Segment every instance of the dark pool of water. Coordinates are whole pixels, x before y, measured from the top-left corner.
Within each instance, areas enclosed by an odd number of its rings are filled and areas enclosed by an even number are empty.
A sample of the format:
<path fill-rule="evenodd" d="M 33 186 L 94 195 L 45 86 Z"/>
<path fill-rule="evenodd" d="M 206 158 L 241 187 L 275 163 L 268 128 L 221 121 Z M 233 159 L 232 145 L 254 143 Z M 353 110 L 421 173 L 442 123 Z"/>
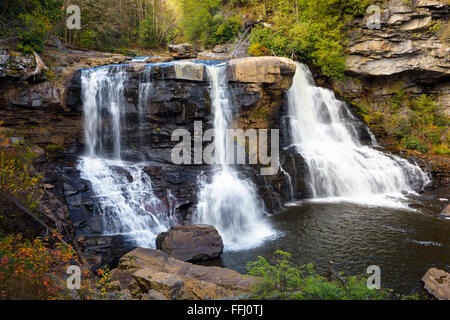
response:
<path fill-rule="evenodd" d="M 342 271 L 347 275 L 364 274 L 369 265 L 380 265 L 382 286 L 394 289 L 396 293 L 409 294 L 416 292 L 423 292 L 423 284 L 420 279 L 430 267 L 435 267 L 446 270 L 450 270 L 450 221 L 438 219 L 439 207 L 420 203 L 413 204 L 419 211 L 363 206 L 345 203 L 304 203 L 294 207 L 288 207 L 284 212 L 271 216 L 270 220 L 274 228 L 282 233 L 276 240 L 268 241 L 258 248 L 235 252 L 224 252 L 221 258 L 207 264 L 218 265 L 246 273 L 246 261 L 255 261 L 259 255 L 271 259 L 275 250 L 280 249 L 291 253 L 295 262 L 300 264 L 313 263 L 321 274 L 325 274 L 331 255 L 334 262 L 334 267 L 338 272 Z"/>

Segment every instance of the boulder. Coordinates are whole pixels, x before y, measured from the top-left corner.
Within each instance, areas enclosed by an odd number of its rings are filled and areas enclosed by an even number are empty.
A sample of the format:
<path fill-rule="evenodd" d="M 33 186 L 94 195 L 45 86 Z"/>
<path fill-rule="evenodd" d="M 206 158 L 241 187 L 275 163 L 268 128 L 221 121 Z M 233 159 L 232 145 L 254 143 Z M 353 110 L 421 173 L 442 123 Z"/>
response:
<path fill-rule="evenodd" d="M 445 219 L 449 219 L 450 221 L 450 205 L 448 205 L 441 213 L 439 216 L 439 217 Z"/>
<path fill-rule="evenodd" d="M 189 277 L 183 277 L 176 275 L 163 272 L 155 272 L 150 269 L 141 269 L 134 273 L 133 275 L 143 292 L 149 291 L 141 298 L 147 300 L 205 300 L 216 299 L 233 295 L 230 290 L 209 282 L 193 279 Z"/>
<path fill-rule="evenodd" d="M 229 54 L 227 53 L 217 53 L 208 51 L 205 51 L 198 53 L 197 58 L 199 60 L 207 61 L 210 60 L 226 60 L 229 58 Z"/>
<path fill-rule="evenodd" d="M 157 56 L 159 57 L 152 57 L 145 60 L 145 63 L 163 63 L 173 61 L 173 58 L 171 57 L 161 57 Z"/>
<path fill-rule="evenodd" d="M 422 280 L 425 284 L 424 286 L 427 291 L 435 297 L 440 300 L 450 300 L 450 273 L 434 268 L 430 268 L 423 277 Z"/>
<path fill-rule="evenodd" d="M 206 73 L 205 70 L 205 66 L 201 64 L 188 61 L 173 62 L 174 72 L 173 76 L 170 72 L 166 75 L 166 79 L 188 80 L 189 81 L 207 81 Z"/>
<path fill-rule="evenodd" d="M 170 274 L 162 272 L 156 272 L 151 269 L 146 268 L 136 271 L 133 275 L 134 279 L 136 280 L 138 284 L 144 292 L 148 292 L 150 290 L 154 290 L 160 293 L 165 297 L 174 300 L 179 297 L 182 288 L 184 284 L 183 279 L 179 276 L 174 274 Z"/>
<path fill-rule="evenodd" d="M 170 45 L 168 47 L 169 51 L 174 59 L 184 59 L 195 58 L 196 54 L 195 53 L 192 45 L 188 43 L 182 43 L 184 44 Z"/>
<path fill-rule="evenodd" d="M 14 80 L 26 80 L 32 77 L 34 78 L 44 73 L 47 69 L 47 68 L 41 58 L 37 53 L 33 52 L 33 55 L 24 55 L 20 53 L 11 51 L 10 53 L 6 50 L 0 50 L 0 80 L 3 78 L 8 78 Z"/>
<path fill-rule="evenodd" d="M 212 52 L 217 53 L 228 54 L 232 52 L 234 48 L 234 46 L 233 44 L 225 43 L 226 44 L 221 44 L 217 45 L 213 48 Z"/>
<path fill-rule="evenodd" d="M 248 83 L 257 83 L 270 84 L 272 89 L 288 90 L 292 85 L 293 81 L 293 77 L 296 71 L 296 63 L 292 60 L 287 58 L 273 57 L 248 57 L 246 58 L 234 59 L 229 61 L 228 78 L 230 81 L 234 81 Z"/>
<path fill-rule="evenodd" d="M 167 300 L 167 298 L 161 293 L 157 291 L 152 289 L 153 290 L 149 290 L 147 294 L 146 292 L 143 296 L 142 294 L 142 300 Z"/>
<path fill-rule="evenodd" d="M 156 248 L 179 260 L 186 261 L 205 260 L 219 257 L 222 253 L 224 245 L 223 246 L 223 241 L 217 230 L 213 226 L 205 225 L 192 225 L 188 226 L 175 226 L 170 231 L 159 234 L 156 239 Z"/>
<path fill-rule="evenodd" d="M 120 280 L 122 289 L 127 286 L 123 284 L 128 281 L 129 284 L 137 283 L 140 289 L 132 291 L 136 295 L 140 293 L 146 293 L 152 289 L 162 293 L 166 297 L 172 299 L 196 299 L 233 297 L 249 293 L 251 286 L 255 281 L 252 277 L 243 275 L 235 271 L 226 268 L 201 266 L 177 260 L 169 256 L 160 250 L 137 248 L 124 256 L 120 259 L 118 267 L 112 271 L 112 276 L 113 280 Z M 130 282 L 130 276 L 134 280 Z"/>

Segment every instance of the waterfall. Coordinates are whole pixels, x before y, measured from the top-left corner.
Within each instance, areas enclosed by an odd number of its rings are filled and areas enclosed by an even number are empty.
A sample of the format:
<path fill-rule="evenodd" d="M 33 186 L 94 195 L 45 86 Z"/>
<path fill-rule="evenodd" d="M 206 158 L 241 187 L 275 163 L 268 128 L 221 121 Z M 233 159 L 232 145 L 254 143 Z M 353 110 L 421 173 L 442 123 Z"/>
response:
<path fill-rule="evenodd" d="M 291 132 L 293 143 L 307 164 L 309 185 L 313 198 L 342 201 L 352 201 L 374 205 L 403 206 L 397 199 L 404 198 L 404 194 L 413 193 L 415 188 L 422 188 L 429 180 L 425 173 L 418 167 L 401 158 L 375 150 L 372 146 L 361 145 L 359 141 L 358 132 L 354 121 L 350 121 L 351 114 L 344 103 L 336 98 L 332 91 L 315 86 L 310 72 L 305 65 L 298 64 L 293 85 L 288 92 L 289 109 Z"/>
<path fill-rule="evenodd" d="M 228 86 L 226 80 L 226 68 L 224 64 L 215 66 L 207 65 L 206 68 L 210 84 L 211 99 L 214 116 L 214 146 L 217 171 L 213 176 L 210 183 L 203 182 L 198 196 L 199 200 L 194 219 L 197 223 L 213 225 L 217 229 L 224 241 L 225 250 L 240 250 L 253 247 L 275 234 L 266 220 L 254 186 L 250 181 L 241 179 L 237 175 L 227 163 L 226 158 L 227 153 L 226 146 L 226 132 L 232 120 L 232 106 L 229 99 Z"/>
<path fill-rule="evenodd" d="M 155 237 L 160 233 L 167 230 L 173 222 L 164 205 L 155 195 L 150 177 L 144 171 L 144 164 L 127 163 L 121 159 L 121 154 L 132 146 L 123 145 L 121 134 L 124 125 L 123 114 L 126 106 L 125 87 L 128 78 L 127 65 L 121 65 L 82 70 L 82 91 L 85 135 L 87 150 L 86 155 L 79 160 L 78 165 L 82 178 L 90 181 L 99 203 L 103 220 L 104 234 L 121 234 L 127 237 L 140 247 L 155 247 Z M 139 108 L 143 109 L 151 87 L 149 76 L 145 76 L 139 88 Z M 143 110 L 139 110 L 139 117 L 142 121 Z"/>

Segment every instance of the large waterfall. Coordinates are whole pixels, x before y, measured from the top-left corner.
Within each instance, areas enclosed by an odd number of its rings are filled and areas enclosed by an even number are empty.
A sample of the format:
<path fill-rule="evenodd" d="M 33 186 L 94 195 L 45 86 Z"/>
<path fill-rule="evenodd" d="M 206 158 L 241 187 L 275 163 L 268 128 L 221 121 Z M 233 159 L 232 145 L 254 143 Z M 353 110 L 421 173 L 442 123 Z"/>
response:
<path fill-rule="evenodd" d="M 415 188 L 424 186 L 429 180 L 425 173 L 418 167 L 401 158 L 375 150 L 372 146 L 361 145 L 357 129 L 351 115 L 345 104 L 337 99 L 332 91 L 315 86 L 310 72 L 305 65 L 298 64 L 293 85 L 288 93 L 291 132 L 293 143 L 306 162 L 308 169 L 308 180 L 310 190 L 314 199 L 325 199 L 329 201 L 353 201 L 373 205 L 402 206 L 396 199 L 403 198 L 405 194 L 413 193 Z"/>
<path fill-rule="evenodd" d="M 155 238 L 159 233 L 167 230 L 171 226 L 170 216 L 166 215 L 161 202 L 154 194 L 150 177 L 144 173 L 144 164 L 128 163 L 122 160 L 122 153 L 132 147 L 124 145 L 121 133 L 124 125 L 123 116 L 126 101 L 124 92 L 127 79 L 127 65 L 119 65 L 90 69 L 82 71 L 82 90 L 85 136 L 87 148 L 86 155 L 80 159 L 78 166 L 82 178 L 90 181 L 98 199 L 102 211 L 104 234 L 123 234 L 137 245 L 144 247 L 155 247 Z M 140 109 L 144 107 L 146 92 L 151 89 L 150 78 L 145 76 L 140 85 L 139 93 L 142 97 L 139 104 Z"/>
<path fill-rule="evenodd" d="M 237 175 L 227 163 L 226 131 L 232 119 L 232 106 L 229 99 L 228 85 L 226 79 L 226 65 L 206 66 L 209 78 L 212 106 L 214 117 L 214 147 L 217 170 L 210 183 L 204 183 L 199 194 L 199 201 L 195 218 L 197 222 L 215 226 L 223 238 L 226 250 L 234 250 L 250 248 L 255 246 L 275 233 L 266 221 L 254 186 L 250 181 L 241 179 Z"/>

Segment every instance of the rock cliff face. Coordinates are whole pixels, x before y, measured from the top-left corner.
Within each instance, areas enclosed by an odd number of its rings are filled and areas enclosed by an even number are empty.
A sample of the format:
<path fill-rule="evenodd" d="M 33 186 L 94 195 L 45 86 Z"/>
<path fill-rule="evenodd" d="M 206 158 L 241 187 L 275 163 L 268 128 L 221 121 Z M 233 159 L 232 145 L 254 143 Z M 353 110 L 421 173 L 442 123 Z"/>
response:
<path fill-rule="evenodd" d="M 147 65 L 126 60 L 124 56 L 87 52 L 65 52 L 51 49 L 46 55 L 47 61 L 59 63 L 49 68 L 55 73 L 50 80 L 45 78 L 26 84 L 17 79 L 0 78 L 3 83 L 0 104 L 0 116 L 9 135 L 26 139 L 29 144 L 40 146 L 46 153 L 35 163 L 45 177 L 45 182 L 54 204 L 47 210 L 65 222 L 69 218 L 74 228 L 76 238 L 94 266 L 104 263 L 115 264 L 122 255 L 132 248 L 121 236 L 103 236 L 102 220 L 97 213 L 96 197 L 89 182 L 80 178 L 80 173 L 76 168 L 77 158 L 85 152 L 83 125 L 82 87 L 81 77 L 82 69 L 96 66 L 121 63 L 126 72 L 125 96 L 127 103 L 123 111 L 122 144 L 133 147 L 122 155 L 122 159 L 134 162 L 147 161 L 145 172 L 152 178 L 155 195 L 163 201 L 161 212 L 172 212 L 179 223 L 189 221 L 197 201 L 198 179 L 202 173 L 208 178 L 213 167 L 198 165 L 174 165 L 171 160 L 172 149 L 178 142 L 171 139 L 172 132 L 179 128 L 188 129 L 194 138 L 194 121 L 202 121 L 203 131 L 211 128 L 213 123 L 207 71 L 205 65 L 184 61 Z M 231 60 L 228 64 L 227 76 L 231 99 L 235 109 L 235 126 L 244 129 L 280 129 L 281 149 L 291 145 L 284 117 L 287 113 L 285 94 L 291 85 L 296 66 L 292 60 L 272 57 Z M 274 212 L 281 209 L 282 203 L 291 200 L 289 180 L 281 170 L 274 176 L 259 176 L 259 166 L 242 165 L 241 169 L 242 175 L 254 180 L 267 211 Z M 307 191 L 302 177 L 303 162 L 298 154 L 287 149 L 280 154 L 280 162 L 284 169 L 296 178 L 294 182 L 294 191 L 301 196 Z M 145 77 L 152 80 L 152 89 L 145 94 L 144 109 L 140 108 L 140 103 L 139 85 Z"/>
<path fill-rule="evenodd" d="M 376 106 L 390 97 L 393 88 L 407 90 L 414 94 L 434 94 L 445 108 L 445 113 L 450 114 L 450 41 L 449 2 L 443 1 L 417 0 L 413 1 L 391 0 L 386 2 L 381 9 L 379 29 L 369 29 L 368 24 L 375 17 L 371 14 L 355 20 L 349 33 L 347 72 L 351 77 L 342 83 L 334 83 L 333 87 L 344 96 L 356 103 L 368 103 Z"/>
<path fill-rule="evenodd" d="M 172 212 L 172 216 L 180 223 L 189 222 L 196 207 L 200 174 L 208 179 L 214 167 L 202 165 L 173 165 L 171 158 L 172 150 L 180 141 L 172 141 L 172 131 L 187 128 L 194 140 L 195 121 L 200 121 L 204 130 L 210 129 L 213 123 L 207 71 L 205 65 L 186 61 L 173 63 L 162 63 L 147 65 L 131 63 L 125 66 L 127 81 L 125 91 L 127 106 L 123 112 L 124 122 L 121 127 L 122 145 L 134 146 L 132 150 L 122 153 L 122 158 L 131 162 L 146 161 L 147 165 L 145 171 L 151 178 L 156 196 L 164 201 L 160 211 L 168 215 Z M 296 66 L 291 60 L 276 58 L 255 58 L 233 61 L 229 63 L 227 72 L 229 91 L 235 110 L 235 126 L 244 129 L 280 129 L 281 143 L 281 151 L 289 145 L 288 128 L 282 119 L 287 114 L 286 107 L 285 94 L 291 85 Z M 86 252 L 93 256 L 116 260 L 121 255 L 107 251 L 117 249 L 117 243 L 123 241 L 118 238 L 114 239 L 102 236 L 101 220 L 95 215 L 96 205 L 89 182 L 82 180 L 76 169 L 69 172 L 70 180 L 79 183 L 65 183 L 70 189 L 63 189 L 69 208 L 71 219 L 76 226 L 76 237 L 81 238 Z M 258 166 L 241 165 L 241 175 L 248 177 L 256 184 L 258 191 L 267 211 L 274 212 L 281 209 L 283 203 L 291 200 L 289 180 L 286 174 L 280 171 L 275 176 L 260 176 Z M 289 149 L 281 153 L 280 160 L 285 171 L 296 177 L 293 188 L 297 194 L 304 194 L 306 189 L 303 179 L 303 161 L 297 153 Z M 67 108 L 74 114 L 82 116 L 81 83 L 81 71 L 76 71 L 67 90 Z M 143 95 L 139 95 L 139 84 L 143 78 L 151 79 L 151 89 L 145 94 L 145 102 L 142 101 Z M 80 150 L 84 149 L 81 137 Z M 168 197 L 168 189 L 172 197 Z M 267 71 L 265 78 L 263 71 Z M 69 191 L 75 188 L 75 192 Z"/>

